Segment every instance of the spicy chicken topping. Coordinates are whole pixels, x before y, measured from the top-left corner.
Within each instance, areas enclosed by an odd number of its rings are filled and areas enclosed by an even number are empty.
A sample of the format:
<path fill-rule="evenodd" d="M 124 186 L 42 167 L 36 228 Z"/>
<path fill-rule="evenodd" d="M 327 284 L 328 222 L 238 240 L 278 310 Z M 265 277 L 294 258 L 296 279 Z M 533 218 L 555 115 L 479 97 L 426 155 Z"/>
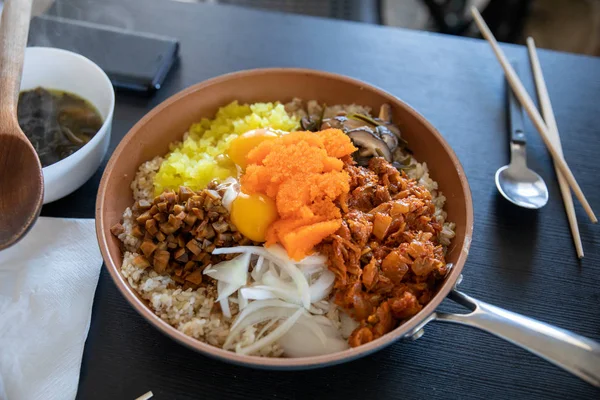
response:
<path fill-rule="evenodd" d="M 229 255 L 211 255 L 212 251 L 217 247 L 228 247 L 238 245 L 251 245 L 255 243 L 242 235 L 230 221 L 228 211 L 221 203 L 221 196 L 212 183 L 207 189 L 195 192 L 186 187 L 180 187 L 178 192 L 167 191 L 156 197 L 152 202 L 141 200 L 135 203 L 132 210 L 135 223 L 130 234 L 140 239 L 141 243 L 135 251 L 140 255 L 133 260 L 136 266 L 143 269 L 151 267 L 159 274 L 168 274 L 176 283 L 184 285 L 184 290 L 190 287 L 197 288 L 202 282 L 204 269 L 210 264 L 215 264 L 232 257 Z M 117 224 L 110 229 L 117 237 L 124 229 L 121 224 Z"/>
<path fill-rule="evenodd" d="M 349 339 L 350 346 L 355 347 L 380 337 L 420 311 L 434 294 L 438 283 L 449 271 L 444 258 L 444 250 L 437 240 L 443 226 L 434 218 L 435 206 L 430 192 L 398 170 L 382 158 L 373 158 L 367 168 L 358 166 L 347 156 L 344 169 L 350 175 L 350 191 L 347 198 L 340 201 L 342 213 L 342 225 L 339 230 L 324 240 L 319 247 L 320 252 L 328 256 L 328 266 L 336 275 L 334 287 L 334 302 L 360 323 Z"/>

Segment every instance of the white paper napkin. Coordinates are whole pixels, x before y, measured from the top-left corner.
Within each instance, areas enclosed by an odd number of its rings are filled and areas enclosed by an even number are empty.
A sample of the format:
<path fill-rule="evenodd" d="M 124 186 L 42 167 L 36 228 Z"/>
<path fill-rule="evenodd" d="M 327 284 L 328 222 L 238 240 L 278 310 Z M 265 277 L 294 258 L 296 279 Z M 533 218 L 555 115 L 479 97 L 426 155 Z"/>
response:
<path fill-rule="evenodd" d="M 0 252 L 0 400 L 74 399 L 77 391 L 83 349 L 90 323 L 92 303 L 102 262 L 92 219 L 66 219 L 41 217 L 25 238 L 11 248 Z"/>

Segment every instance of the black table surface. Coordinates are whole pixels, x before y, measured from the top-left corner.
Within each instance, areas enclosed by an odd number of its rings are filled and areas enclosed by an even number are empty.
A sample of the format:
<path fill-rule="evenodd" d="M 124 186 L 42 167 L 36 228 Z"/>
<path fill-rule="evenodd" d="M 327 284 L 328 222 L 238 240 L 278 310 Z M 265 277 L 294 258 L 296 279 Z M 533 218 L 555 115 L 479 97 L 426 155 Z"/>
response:
<path fill-rule="evenodd" d="M 335 72 L 358 78 L 383 88 L 414 106 L 439 129 L 458 155 L 470 183 L 474 201 L 475 231 L 461 289 L 476 298 L 600 341 L 600 229 L 589 222 L 579 204 L 576 208 L 586 258 L 577 261 L 551 160 L 536 131 L 527 123 L 529 165 L 543 176 L 550 190 L 550 203 L 539 211 L 519 209 L 498 196 L 493 180 L 495 170 L 509 161 L 503 74 L 486 42 L 361 24 L 256 11 L 218 5 L 149 0 L 61 0 L 52 7 L 51 14 L 177 37 L 181 42 L 181 59 L 162 89 L 152 99 L 118 93 L 110 149 L 111 152 L 134 123 L 158 103 L 187 86 L 224 73 L 258 67 L 304 67 Z M 285 372 L 253 370 L 210 359 L 177 344 L 154 329 L 126 303 L 103 266 L 95 296 L 91 325 L 83 356 L 78 399 L 132 399 L 152 389 L 156 399 L 270 398 L 275 399 L 349 398 L 448 399 L 492 398 L 563 399 L 600 398 L 600 391 L 573 376 L 519 348 L 483 332 L 456 325 L 432 323 L 425 328 L 425 335 L 416 342 L 399 342 L 369 357 L 342 365 L 309 371 Z M 600 59 L 540 50 L 540 56 L 562 137 L 565 156 L 592 206 L 600 213 L 599 161 L 600 147 Z M 102 167 L 85 185 L 71 195 L 43 208 L 43 215 L 92 218 Z M 535 95 L 524 47 L 505 45 L 508 56 L 522 64 L 523 80 L 531 95 Z M 447 299 L 440 307 L 456 311 Z"/>

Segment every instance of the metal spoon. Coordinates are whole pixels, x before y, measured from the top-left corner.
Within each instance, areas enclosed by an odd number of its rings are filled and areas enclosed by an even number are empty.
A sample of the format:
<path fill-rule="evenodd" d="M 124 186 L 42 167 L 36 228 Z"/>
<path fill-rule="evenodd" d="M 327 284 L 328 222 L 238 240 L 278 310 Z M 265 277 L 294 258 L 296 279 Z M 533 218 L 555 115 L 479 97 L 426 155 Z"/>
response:
<path fill-rule="evenodd" d="M 495 177 L 496 186 L 503 197 L 518 206 L 531 209 L 538 209 L 546 205 L 548 198 L 548 189 L 542 177 L 527 167 L 526 162 L 526 143 L 524 131 L 523 115 L 523 111 L 519 102 L 508 84 L 507 85 L 507 94 L 508 98 L 511 138 L 510 146 L 511 152 L 511 160 L 510 164 L 497 170 Z M 516 65 L 514 63 L 513 68 L 517 71 Z"/>
<path fill-rule="evenodd" d="M 7 0 L 4 5 L 0 27 L 0 222 L 0 250 L 13 245 L 29 230 L 38 217 L 43 199 L 43 180 L 41 164 L 35 150 L 19 126 L 16 112 L 23 65 L 24 52 L 26 45 L 32 4 L 32 0 Z"/>

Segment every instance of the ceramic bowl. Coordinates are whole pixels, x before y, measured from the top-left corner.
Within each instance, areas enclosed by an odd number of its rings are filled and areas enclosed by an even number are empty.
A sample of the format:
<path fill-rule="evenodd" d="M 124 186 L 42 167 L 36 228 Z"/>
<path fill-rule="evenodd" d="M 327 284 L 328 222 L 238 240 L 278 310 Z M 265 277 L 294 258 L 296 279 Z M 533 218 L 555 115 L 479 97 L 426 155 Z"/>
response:
<path fill-rule="evenodd" d="M 39 47 L 26 48 L 23 73 L 21 84 L 21 91 L 40 87 L 70 92 L 84 98 L 96 107 L 104 121 L 100 130 L 88 143 L 71 155 L 58 162 L 43 168 L 44 184 L 44 204 L 57 200 L 73 192 L 87 181 L 97 170 L 106 154 L 109 145 L 115 98 L 113 86 L 105 73 L 95 63 L 80 55 L 63 49 Z"/>
<path fill-rule="evenodd" d="M 459 277 L 466 259 L 471 239 L 473 214 L 470 192 L 462 167 L 452 150 L 437 130 L 419 114 L 405 103 L 385 91 L 353 79 L 325 72 L 299 69 L 260 69 L 239 72 L 215 78 L 195 85 L 171 97 L 150 112 L 134 126 L 121 142 L 110 159 L 101 181 L 96 204 L 96 230 L 102 254 L 112 278 L 123 295 L 138 312 L 160 331 L 179 342 L 203 354 L 238 364 L 259 368 L 293 369 L 312 368 L 344 362 L 373 352 L 403 337 L 414 335 L 434 312 L 436 307 L 450 291 Z M 368 106 L 377 111 L 383 102 L 391 104 L 394 122 L 398 124 L 417 160 L 427 163 L 430 173 L 447 199 L 446 208 L 448 220 L 456 223 L 456 236 L 448 249 L 447 262 L 455 264 L 435 297 L 422 311 L 393 331 L 378 339 L 361 346 L 325 356 L 298 358 L 269 358 L 241 355 L 208 345 L 185 335 L 156 316 L 130 286 L 120 272 L 122 257 L 119 241 L 110 232 L 111 226 L 120 221 L 123 211 L 133 203 L 130 184 L 140 164 L 168 151 L 169 143 L 180 140 L 190 125 L 204 117 L 213 117 L 218 108 L 234 100 L 244 103 L 277 101 L 286 102 L 295 97 L 317 100 L 330 105 L 355 103 Z"/>

